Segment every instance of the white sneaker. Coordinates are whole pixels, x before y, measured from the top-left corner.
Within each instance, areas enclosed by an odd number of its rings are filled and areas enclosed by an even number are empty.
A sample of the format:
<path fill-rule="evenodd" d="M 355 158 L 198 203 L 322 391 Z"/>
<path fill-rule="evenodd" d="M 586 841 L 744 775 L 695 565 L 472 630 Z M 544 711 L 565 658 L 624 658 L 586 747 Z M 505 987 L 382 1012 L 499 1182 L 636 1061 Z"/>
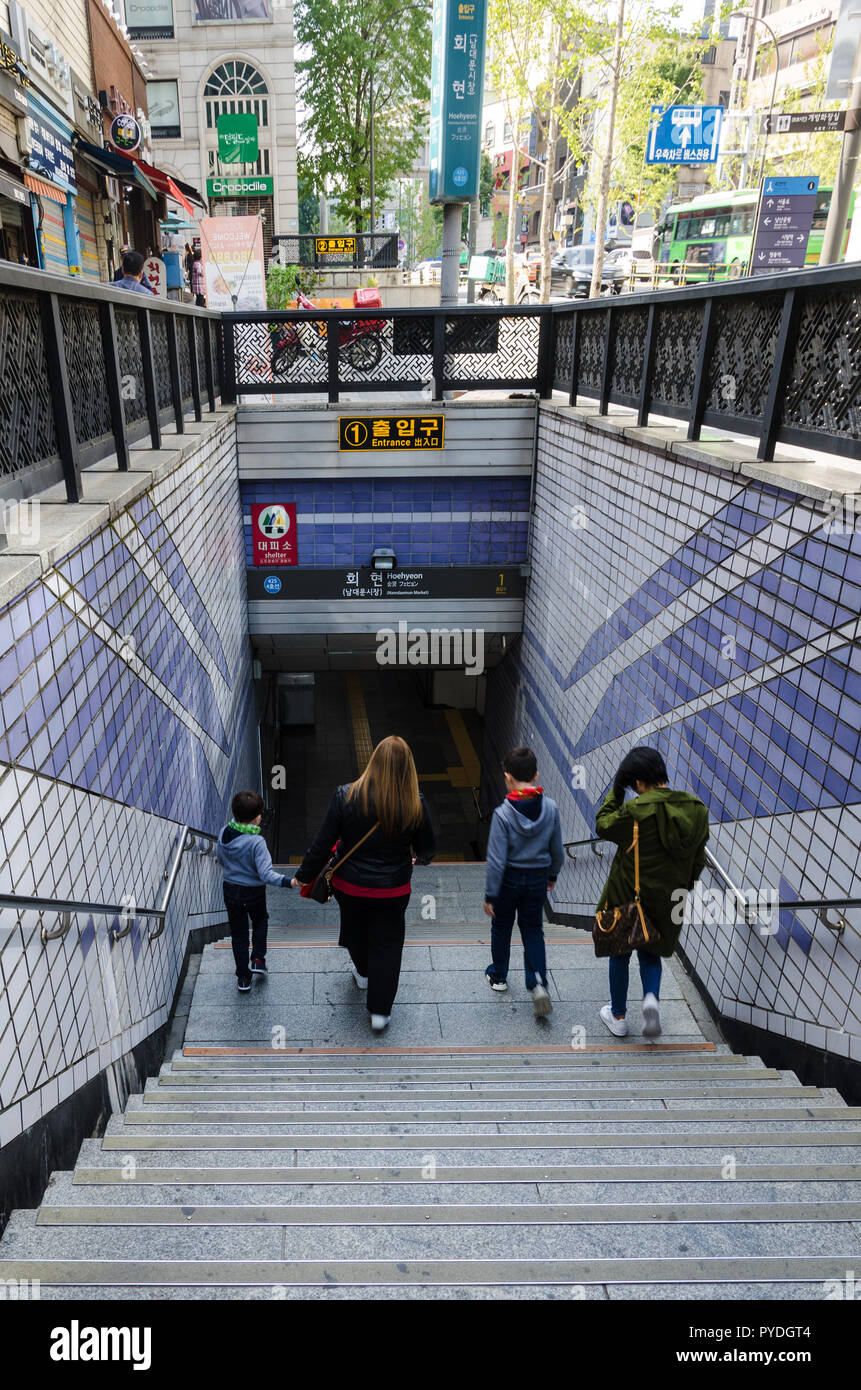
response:
<path fill-rule="evenodd" d="M 360 990 L 366 990 L 368 986 L 368 977 L 365 977 L 360 974 L 354 964 L 351 961 L 350 966 L 350 971 L 357 986 Z"/>
<path fill-rule="evenodd" d="M 547 989 L 542 985 L 536 984 L 531 991 L 534 1008 L 535 1017 L 547 1017 L 552 1011 L 552 1004 Z"/>
<path fill-rule="evenodd" d="M 623 1037 L 628 1034 L 628 1026 L 625 1018 L 616 1018 L 613 1013 L 611 1004 L 607 1004 L 600 1009 L 600 1018 L 608 1029 L 614 1036 Z"/>
<path fill-rule="evenodd" d="M 503 993 L 508 991 L 507 981 L 499 981 L 492 979 L 492 977 L 485 972 L 485 977 L 488 981 L 491 989 L 495 992 Z"/>
<path fill-rule="evenodd" d="M 659 1002 L 654 994 L 650 992 L 645 995 L 643 1001 L 643 1036 L 650 1037 L 657 1037 L 661 1035 L 662 1029 Z"/>
<path fill-rule="evenodd" d="M 371 1014 L 370 1019 L 370 1023 L 372 1031 L 377 1032 L 383 1031 L 389 1024 L 391 1016 L 387 1016 L 378 1014 Z"/>

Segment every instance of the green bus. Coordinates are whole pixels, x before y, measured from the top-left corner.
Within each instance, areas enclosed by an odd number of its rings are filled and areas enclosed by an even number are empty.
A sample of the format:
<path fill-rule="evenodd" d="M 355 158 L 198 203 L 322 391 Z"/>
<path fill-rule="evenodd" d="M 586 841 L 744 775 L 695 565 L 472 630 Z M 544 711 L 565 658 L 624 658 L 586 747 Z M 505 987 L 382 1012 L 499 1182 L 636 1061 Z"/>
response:
<path fill-rule="evenodd" d="M 744 189 L 705 194 L 668 209 L 658 229 L 661 240 L 659 275 L 668 273 L 675 282 L 686 283 L 731 279 L 746 274 L 751 255 L 758 201 L 758 190 Z M 805 265 L 816 265 L 819 261 L 831 198 L 832 187 L 824 187 L 819 190 L 805 261 Z M 853 193 L 844 239 L 842 255 L 846 248 L 854 205 Z"/>

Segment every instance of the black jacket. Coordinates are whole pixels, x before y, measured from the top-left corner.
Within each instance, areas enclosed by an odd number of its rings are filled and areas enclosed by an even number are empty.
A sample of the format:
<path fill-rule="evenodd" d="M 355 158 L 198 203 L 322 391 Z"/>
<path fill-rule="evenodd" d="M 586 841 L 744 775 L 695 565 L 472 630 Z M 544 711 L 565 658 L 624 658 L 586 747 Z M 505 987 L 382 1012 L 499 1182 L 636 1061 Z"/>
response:
<path fill-rule="evenodd" d="M 422 824 L 416 829 L 404 832 L 393 838 L 387 837 L 380 828 L 375 830 L 336 873 L 336 877 L 363 887 L 376 888 L 391 888 L 410 883 L 413 853 L 420 864 L 429 863 L 435 852 L 435 836 L 424 798 L 420 796 L 423 814 Z M 328 861 L 334 845 L 337 841 L 339 857 L 354 846 L 374 823 L 375 817 L 362 814 L 356 802 L 347 802 L 349 783 L 336 788 L 323 823 L 295 876 L 303 883 L 312 882 Z"/>

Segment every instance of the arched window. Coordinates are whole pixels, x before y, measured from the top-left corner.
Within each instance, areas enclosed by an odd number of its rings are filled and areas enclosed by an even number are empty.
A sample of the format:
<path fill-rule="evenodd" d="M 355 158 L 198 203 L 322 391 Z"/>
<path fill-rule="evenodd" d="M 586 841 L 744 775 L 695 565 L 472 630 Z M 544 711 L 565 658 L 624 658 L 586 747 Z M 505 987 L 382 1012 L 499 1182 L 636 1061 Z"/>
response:
<path fill-rule="evenodd" d="M 265 80 L 252 64 L 238 59 L 218 65 L 205 84 L 204 95 L 207 129 L 216 130 L 218 115 L 249 112 L 257 116 L 260 128 L 268 127 L 268 90 Z"/>

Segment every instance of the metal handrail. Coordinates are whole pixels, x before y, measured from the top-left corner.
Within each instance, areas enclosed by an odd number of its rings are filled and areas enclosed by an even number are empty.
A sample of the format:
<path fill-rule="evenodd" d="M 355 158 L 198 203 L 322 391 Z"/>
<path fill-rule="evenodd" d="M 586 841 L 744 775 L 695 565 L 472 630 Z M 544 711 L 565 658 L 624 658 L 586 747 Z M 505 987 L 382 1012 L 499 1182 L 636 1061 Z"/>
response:
<path fill-rule="evenodd" d="M 819 920 L 839 938 L 850 925 L 843 911 L 838 911 L 837 922 L 832 922 L 828 916 L 828 910 L 852 907 L 861 907 L 861 898 L 839 898 L 804 900 L 777 900 L 777 910 L 816 910 Z M 744 893 L 736 886 L 708 848 L 705 847 L 705 857 L 708 865 L 725 883 L 741 908 L 746 924 L 753 925 L 757 920 L 757 912 Z M 570 859 L 576 862 L 576 856 L 571 850 L 588 844 L 596 855 L 603 858 L 603 851 L 595 847 L 604 843 L 598 836 L 564 843 L 563 848 Z"/>
<path fill-rule="evenodd" d="M 114 941 L 122 940 L 130 932 L 135 919 L 154 920 L 158 923 L 157 928 L 148 932 L 148 940 L 152 941 L 162 934 L 183 855 L 196 846 L 198 840 L 209 842 L 206 847 L 198 846 L 200 856 L 210 855 L 217 841 L 217 835 L 195 829 L 185 825 L 182 829 L 172 861 L 164 875 L 166 886 L 160 907 L 136 907 L 130 917 L 128 903 L 114 904 L 45 897 L 39 895 L 11 894 L 0 893 L 0 908 L 7 907 L 21 912 L 29 910 L 57 913 L 62 917 L 59 929 L 52 931 L 40 928 L 41 943 L 62 939 L 70 929 L 72 916 L 84 913 L 95 916 L 117 916 L 128 925 L 112 930 Z"/>
<path fill-rule="evenodd" d="M 489 818 L 490 812 L 482 812 L 480 802 L 480 787 L 472 786 L 471 791 L 477 817 L 480 822 L 486 821 Z"/>

